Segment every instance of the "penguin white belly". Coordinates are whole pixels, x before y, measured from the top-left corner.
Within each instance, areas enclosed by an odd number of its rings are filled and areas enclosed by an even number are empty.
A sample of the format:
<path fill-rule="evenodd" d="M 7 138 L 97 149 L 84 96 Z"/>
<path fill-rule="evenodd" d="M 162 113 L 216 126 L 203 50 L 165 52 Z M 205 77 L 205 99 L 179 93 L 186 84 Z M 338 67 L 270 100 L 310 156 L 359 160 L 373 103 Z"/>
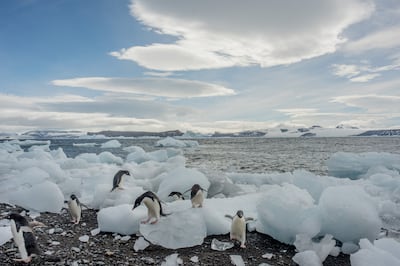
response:
<path fill-rule="evenodd" d="M 148 219 L 155 218 L 158 220 L 160 219 L 160 206 L 157 200 L 153 200 L 149 198 L 144 198 L 143 201 L 148 210 Z"/>
<path fill-rule="evenodd" d="M 240 218 L 236 216 L 235 216 L 232 222 L 230 236 L 231 240 L 232 239 L 238 240 L 241 244 L 242 245 L 244 245 L 246 238 L 246 223 L 244 217 Z"/>
<path fill-rule="evenodd" d="M 25 242 L 23 236 L 23 232 L 22 228 L 17 232 L 16 224 L 15 224 L 14 220 L 11 220 L 11 229 L 14 241 L 14 242 L 17 246 L 21 257 L 23 259 L 27 259 L 28 257 L 27 251 L 25 246 Z"/>
<path fill-rule="evenodd" d="M 192 199 L 191 200 L 193 209 L 194 208 L 199 207 L 203 207 L 202 206 L 204 200 L 204 197 L 202 192 L 200 189 Z"/>
<path fill-rule="evenodd" d="M 81 218 L 81 208 L 79 204 L 74 200 L 72 200 L 68 202 L 68 204 L 69 210 L 74 222 L 77 223 L 79 223 Z"/>

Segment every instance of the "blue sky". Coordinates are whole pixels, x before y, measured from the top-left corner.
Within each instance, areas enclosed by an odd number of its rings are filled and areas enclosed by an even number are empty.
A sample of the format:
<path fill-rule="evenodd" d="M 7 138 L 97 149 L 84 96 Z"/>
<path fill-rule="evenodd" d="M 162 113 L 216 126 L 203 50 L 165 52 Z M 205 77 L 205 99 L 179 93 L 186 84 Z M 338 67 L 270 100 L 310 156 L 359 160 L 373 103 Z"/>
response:
<path fill-rule="evenodd" d="M 0 132 L 20 132 L 39 129 L 59 129 L 88 131 L 105 130 L 133 130 L 160 131 L 176 129 L 207 133 L 216 131 L 227 132 L 255 129 L 320 125 L 324 127 L 353 126 L 364 128 L 395 128 L 400 126 L 400 2 L 393 0 L 376 1 L 368 0 L 330 1 L 308 0 L 300 1 L 278 0 L 272 1 L 206 0 L 198 1 L 176 0 L 135 0 L 131 1 L 91 0 L 31 0 L 17 1 L 6 0 L 0 2 Z"/>

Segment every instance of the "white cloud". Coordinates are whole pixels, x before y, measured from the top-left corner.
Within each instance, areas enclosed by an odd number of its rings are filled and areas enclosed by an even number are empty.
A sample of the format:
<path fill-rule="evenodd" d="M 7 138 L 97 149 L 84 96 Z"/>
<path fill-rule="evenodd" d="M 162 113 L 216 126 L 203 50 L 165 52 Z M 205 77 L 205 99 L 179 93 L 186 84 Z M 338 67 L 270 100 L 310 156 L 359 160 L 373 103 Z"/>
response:
<path fill-rule="evenodd" d="M 368 74 L 362 75 L 355 77 L 350 78 L 350 81 L 355 82 L 367 82 L 381 75 L 381 74 L 376 73 L 374 74 Z"/>
<path fill-rule="evenodd" d="M 80 87 L 95 90 L 112 92 L 138 94 L 174 98 L 187 98 L 200 97 L 217 96 L 232 95 L 236 93 L 233 90 L 219 85 L 198 81 L 180 79 L 162 78 L 117 78 L 95 77 L 86 77 L 84 78 L 78 78 L 59 80 L 53 80 L 52 84 L 57 86 Z"/>
<path fill-rule="evenodd" d="M 357 107 L 362 108 L 367 113 L 373 113 L 391 115 L 399 115 L 400 111 L 400 96 L 390 95 L 383 95 L 369 94 L 367 95 L 350 95 L 334 97 L 331 101 L 332 102 L 342 103 L 348 106 Z"/>
<path fill-rule="evenodd" d="M 344 29 L 353 24 L 368 18 L 374 10 L 374 6 L 371 0 L 353 0 L 343 1 L 327 0 L 323 1 L 317 0 L 293 1 L 287 0 L 271 1 L 257 0 L 249 2 L 238 0 L 221 0 L 217 1 L 209 0 L 196 1 L 178 0 L 173 1 L 155 0 L 136 0 L 131 3 L 131 14 L 137 18 L 140 22 L 157 32 L 177 37 L 176 42 L 167 44 L 154 43 L 147 46 L 136 46 L 109 53 L 119 59 L 132 60 L 145 68 L 169 71 L 206 69 L 239 66 L 258 65 L 262 67 L 294 63 L 306 59 L 334 52 L 338 44 L 345 42 L 341 35 Z"/>
<path fill-rule="evenodd" d="M 376 32 L 367 35 L 357 40 L 349 42 L 344 46 L 344 50 L 348 52 L 357 53 L 365 52 L 374 49 L 388 49 L 400 46 L 400 25 L 396 25 L 396 26 L 385 28 Z"/>
<path fill-rule="evenodd" d="M 381 76 L 381 72 L 385 72 L 390 71 L 397 70 L 400 68 L 400 64 L 395 56 L 393 63 L 391 64 L 382 66 L 374 67 L 370 66 L 368 62 L 364 62 L 358 65 L 352 64 L 332 64 L 332 70 L 333 74 L 340 77 L 344 77 L 348 78 L 352 82 L 367 82 L 377 77 Z"/>

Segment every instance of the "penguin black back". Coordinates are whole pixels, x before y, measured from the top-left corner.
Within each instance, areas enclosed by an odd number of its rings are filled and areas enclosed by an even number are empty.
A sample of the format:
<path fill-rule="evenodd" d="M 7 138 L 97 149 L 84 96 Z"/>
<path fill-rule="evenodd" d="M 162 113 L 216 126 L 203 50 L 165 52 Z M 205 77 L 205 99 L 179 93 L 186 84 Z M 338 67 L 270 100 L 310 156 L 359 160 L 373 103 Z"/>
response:
<path fill-rule="evenodd" d="M 114 175 L 113 182 L 113 187 L 111 191 L 111 192 L 115 190 L 119 185 L 122 179 L 122 176 L 125 175 L 130 175 L 129 171 L 125 170 L 120 170 Z"/>
<path fill-rule="evenodd" d="M 11 220 L 15 220 L 14 221 L 16 225 L 17 231 L 18 233 L 19 231 L 22 226 L 29 226 L 29 224 L 25 217 L 24 217 L 19 214 L 15 213 L 11 213 L 11 214 L 7 216 L 7 219 Z"/>
<path fill-rule="evenodd" d="M 135 201 L 133 209 L 134 209 L 139 206 L 142 202 L 144 198 L 149 198 L 154 201 L 157 200 L 158 203 L 160 208 L 160 215 L 163 216 L 168 216 L 163 211 L 160 199 L 158 198 L 156 194 L 150 191 L 146 191 L 146 192 L 139 196 Z"/>

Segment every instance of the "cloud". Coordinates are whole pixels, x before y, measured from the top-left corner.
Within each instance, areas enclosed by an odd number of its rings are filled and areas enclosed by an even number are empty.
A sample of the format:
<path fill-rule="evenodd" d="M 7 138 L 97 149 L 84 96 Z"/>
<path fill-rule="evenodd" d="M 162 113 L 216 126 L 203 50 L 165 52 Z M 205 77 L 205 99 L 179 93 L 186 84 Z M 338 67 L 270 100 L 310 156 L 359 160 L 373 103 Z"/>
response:
<path fill-rule="evenodd" d="M 400 110 L 400 96 L 390 95 L 382 95 L 371 94 L 367 95 L 352 95 L 340 96 L 332 98 L 331 102 L 342 103 L 348 106 L 362 108 L 365 112 L 370 113 L 377 113 L 391 115 L 395 116 L 399 116 Z"/>
<path fill-rule="evenodd" d="M 124 60 L 131 60 L 146 68 L 167 71 L 193 70 L 256 65 L 263 67 L 294 63 L 299 61 L 334 52 L 337 46 L 346 40 L 340 36 L 346 28 L 369 17 L 374 10 L 372 1 L 357 0 L 341 1 L 328 0 L 324 1 L 315 0 L 297 1 L 284 0 L 276 1 L 267 1 L 259 0 L 248 2 L 237 0 L 223 0 L 217 1 L 209 0 L 195 1 L 177 0 L 173 1 L 153 0 L 134 0 L 130 6 L 131 14 L 143 24 L 158 33 L 176 37 L 176 41 L 172 43 L 155 43 L 145 46 L 135 46 L 111 52 L 111 55 Z"/>
<path fill-rule="evenodd" d="M 400 63 L 397 57 L 394 57 L 392 64 L 376 67 L 372 67 L 367 61 L 362 64 L 354 65 L 356 64 L 332 64 L 332 73 L 337 76 L 342 77 L 346 77 L 352 82 L 367 82 L 377 77 L 381 76 L 381 72 L 391 71 L 400 69 Z"/>
<path fill-rule="evenodd" d="M 235 94 L 234 90 L 215 84 L 198 81 L 180 79 L 162 78 L 117 78 L 95 77 L 86 77 L 84 78 L 78 78 L 58 80 L 54 80 L 50 83 L 57 86 L 80 87 L 95 90 L 119 93 L 126 93 L 148 95 L 160 97 L 177 98 L 188 98 L 199 97 L 220 96 L 231 95 Z"/>
<path fill-rule="evenodd" d="M 367 35 L 357 40 L 349 42 L 344 46 L 344 51 L 349 52 L 356 53 L 360 53 L 375 49 L 388 49 L 398 47 L 400 47 L 400 24 L 395 26 L 391 27 L 380 30 Z"/>

